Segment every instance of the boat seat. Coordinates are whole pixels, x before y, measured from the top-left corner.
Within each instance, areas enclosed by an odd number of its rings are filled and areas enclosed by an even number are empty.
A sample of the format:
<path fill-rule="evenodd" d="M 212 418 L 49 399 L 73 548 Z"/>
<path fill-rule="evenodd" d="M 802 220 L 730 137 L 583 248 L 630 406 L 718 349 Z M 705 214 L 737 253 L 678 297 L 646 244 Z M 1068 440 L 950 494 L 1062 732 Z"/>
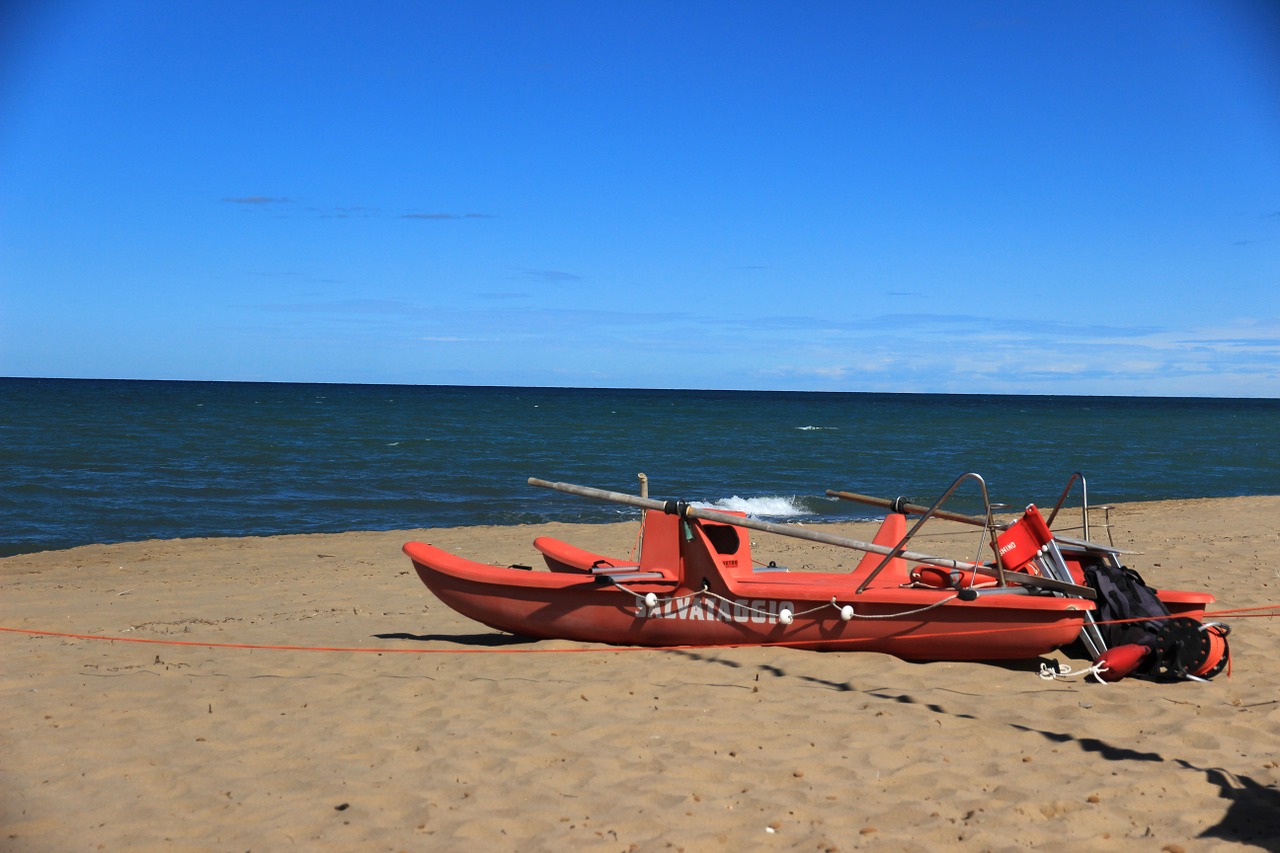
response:
<path fill-rule="evenodd" d="M 628 569 L 635 569 L 638 563 L 621 560 L 617 560 L 574 546 L 555 538 L 543 536 L 534 540 L 534 548 L 541 552 L 550 571 L 591 573 L 597 567 Z"/>

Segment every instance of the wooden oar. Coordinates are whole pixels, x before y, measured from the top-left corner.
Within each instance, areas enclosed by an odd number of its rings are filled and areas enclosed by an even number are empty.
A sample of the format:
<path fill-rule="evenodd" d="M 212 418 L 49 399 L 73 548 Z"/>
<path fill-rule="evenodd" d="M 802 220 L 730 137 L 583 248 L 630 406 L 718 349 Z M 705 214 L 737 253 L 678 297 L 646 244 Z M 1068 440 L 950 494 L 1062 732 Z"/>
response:
<path fill-rule="evenodd" d="M 881 498 L 843 491 L 826 490 L 827 496 L 886 509 L 895 512 L 907 514 L 926 515 L 931 508 L 907 502 L 903 498 L 889 499 Z M 1139 552 L 1123 550 L 1082 539 L 1065 536 L 1055 533 L 1054 537 L 1060 542 L 1074 546 L 1101 550 L 1117 554 L 1135 554 Z M 986 528 L 986 521 L 979 517 L 971 516 L 939 509 L 932 512 L 931 517 L 958 522 Z M 996 524 L 997 529 L 1003 530 L 1010 526 L 1010 522 Z"/>
<path fill-rule="evenodd" d="M 929 507 L 911 503 L 902 498 L 890 499 L 881 498 L 844 491 L 826 490 L 827 496 L 890 510 L 897 513 L 921 515 L 928 513 Z M 982 527 L 986 527 L 986 521 L 981 518 L 939 509 L 932 512 L 932 517 L 959 522 Z"/>
<path fill-rule="evenodd" d="M 536 478 L 528 478 L 530 485 L 641 508 L 657 510 L 687 518 L 701 519 L 886 556 L 898 556 L 910 561 L 965 572 L 975 572 L 992 577 L 999 577 L 997 570 L 988 566 L 891 548 L 796 526 L 778 524 L 709 509 L 693 507 L 683 501 L 660 501 L 628 494 L 559 482 L 552 482 Z M 1091 588 L 1061 581 L 1053 578 L 1005 572 L 1004 577 L 1007 582 L 1065 592 L 1082 598 L 1095 599 L 1097 594 Z"/>

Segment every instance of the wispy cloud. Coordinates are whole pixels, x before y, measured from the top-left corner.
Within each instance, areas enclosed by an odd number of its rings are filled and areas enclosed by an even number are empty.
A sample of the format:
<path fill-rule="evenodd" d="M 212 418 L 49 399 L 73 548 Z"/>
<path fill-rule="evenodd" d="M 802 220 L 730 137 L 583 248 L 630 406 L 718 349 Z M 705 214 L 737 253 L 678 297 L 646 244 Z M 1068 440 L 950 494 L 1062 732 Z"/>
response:
<path fill-rule="evenodd" d="M 787 316 L 767 318 L 688 311 L 639 311 L 614 305 L 608 308 L 539 306 L 536 287 L 528 293 L 494 291 L 447 304 L 410 298 L 353 298 L 259 304 L 260 334 L 323 348 L 347 341 L 355 351 L 374 347 L 398 352 L 402 363 L 429 365 L 431 370 L 496 371 L 493 375 L 527 376 L 531 382 L 626 382 L 657 387 L 671 384 L 670 364 L 679 364 L 682 387 L 737 387 L 952 393 L 1255 396 L 1280 393 L 1280 317 L 1253 317 L 1202 326 L 1104 325 L 1012 316 L 995 325 L 989 317 L 964 314 L 888 314 L 866 317 Z M 523 274 L 556 280 L 578 281 L 579 276 L 554 270 L 519 270 Z M 499 342 L 504 346 L 477 351 L 477 346 Z"/>
<path fill-rule="evenodd" d="M 421 313 L 424 309 L 400 300 L 369 298 L 287 303 L 268 303 L 254 306 L 260 310 L 277 313 L 302 314 L 356 315 L 382 314 L 400 315 Z"/>
<path fill-rule="evenodd" d="M 462 214 L 443 212 L 429 212 L 425 213 L 414 212 L 401 214 L 399 218 L 414 220 L 441 221 L 461 220 L 490 219 L 497 218 L 493 215 L 481 213 L 466 213 Z"/>
<path fill-rule="evenodd" d="M 314 213 L 322 218 L 337 219 L 360 218 L 374 218 L 382 215 L 382 211 L 377 207 L 357 206 L 319 208 L 313 207 L 306 209 L 310 213 Z"/>
<path fill-rule="evenodd" d="M 257 206 L 279 204 L 287 204 L 292 203 L 292 200 L 286 197 L 252 196 L 244 196 L 240 197 L 227 197 L 222 199 L 223 202 L 235 204 Z"/>
<path fill-rule="evenodd" d="M 879 328 L 837 331 L 826 335 L 799 335 L 793 330 L 781 334 L 790 341 L 774 364 L 758 369 L 759 376 L 771 375 L 793 384 L 824 383 L 863 390 L 1075 394 L 1203 395 L 1210 396 L 1254 395 L 1280 384 L 1280 318 L 1247 318 L 1219 327 L 1170 329 L 1146 326 L 1076 326 L 1063 322 L 1030 320 L 1011 324 L 1012 332 L 963 322 L 974 318 L 905 316 L 878 318 Z M 903 340 L 915 342 L 904 349 Z M 930 326 L 939 334 L 927 334 Z"/>
<path fill-rule="evenodd" d="M 397 213 L 389 213 L 380 207 L 368 205 L 299 206 L 293 198 L 261 195 L 223 197 L 221 202 L 259 209 L 274 208 L 283 205 L 293 205 L 292 214 L 298 216 L 313 216 L 326 219 L 372 218 L 386 216 L 409 220 L 436 221 L 487 220 L 498 218 L 493 214 L 478 212 L 459 213 L 439 211 L 432 212 L 412 211 Z"/>
<path fill-rule="evenodd" d="M 582 277 L 576 274 L 563 271 L 553 270 L 531 269 L 525 269 L 520 271 L 526 276 L 538 279 L 547 282 L 572 282 L 581 281 Z"/>

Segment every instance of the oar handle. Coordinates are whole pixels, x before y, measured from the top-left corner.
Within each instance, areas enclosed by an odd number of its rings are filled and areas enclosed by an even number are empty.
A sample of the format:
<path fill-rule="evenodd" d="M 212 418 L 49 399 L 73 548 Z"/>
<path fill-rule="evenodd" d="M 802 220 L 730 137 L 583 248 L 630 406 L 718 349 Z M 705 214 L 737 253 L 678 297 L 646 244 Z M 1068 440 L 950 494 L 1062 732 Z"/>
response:
<path fill-rule="evenodd" d="M 814 542 L 853 549 L 885 556 L 897 556 L 909 561 L 995 577 L 1000 576 L 996 570 L 983 565 L 892 548 L 796 526 L 782 525 L 709 509 L 690 506 L 687 502 L 674 500 L 660 501 L 628 494 L 529 477 L 530 485 L 641 508 L 657 510 L 687 518 L 702 519 Z M 1068 583 L 1052 578 L 1005 572 L 1004 577 L 1008 582 L 1066 592 L 1079 597 L 1094 599 L 1097 595 L 1091 588 Z"/>
<path fill-rule="evenodd" d="M 661 501 L 639 496 L 561 482 L 554 482 L 531 477 L 528 480 L 529 485 L 541 487 L 586 497 L 634 506 L 639 508 L 661 510 L 674 513 L 676 501 Z M 668 504 L 673 506 L 668 510 Z"/>

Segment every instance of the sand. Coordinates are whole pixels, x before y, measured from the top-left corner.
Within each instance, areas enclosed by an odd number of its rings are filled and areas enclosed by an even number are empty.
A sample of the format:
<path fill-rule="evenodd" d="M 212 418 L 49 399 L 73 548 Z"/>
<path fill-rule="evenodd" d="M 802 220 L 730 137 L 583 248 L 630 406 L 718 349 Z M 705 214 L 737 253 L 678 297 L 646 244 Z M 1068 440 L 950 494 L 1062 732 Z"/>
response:
<path fill-rule="evenodd" d="M 496 563 L 534 563 L 533 536 L 547 533 L 605 552 L 626 554 L 637 528 L 628 523 L 160 541 L 83 548 L 0 559 L 0 628 L 165 641 L 156 645 L 0 630 L 0 851 L 795 850 L 1280 850 L 1280 698 L 1273 667 L 1280 629 L 1277 617 L 1232 618 L 1232 669 L 1207 684 L 1041 679 L 1038 664 L 907 663 L 885 655 L 774 649 L 637 650 L 515 640 L 458 616 L 436 601 L 419 581 L 399 546 L 414 538 Z M 1156 586 L 1211 590 L 1221 611 L 1280 603 L 1280 497 L 1126 504 L 1111 511 L 1115 541 L 1142 551 L 1126 560 Z M 797 570 L 849 557 L 787 539 L 755 548 L 759 557 L 776 549 Z M 194 643 L 305 646 L 329 651 L 190 645 Z M 1049 657 L 1082 670 L 1088 661 L 1060 651 Z M 839 526 L 840 532 L 869 538 L 865 527 Z"/>

